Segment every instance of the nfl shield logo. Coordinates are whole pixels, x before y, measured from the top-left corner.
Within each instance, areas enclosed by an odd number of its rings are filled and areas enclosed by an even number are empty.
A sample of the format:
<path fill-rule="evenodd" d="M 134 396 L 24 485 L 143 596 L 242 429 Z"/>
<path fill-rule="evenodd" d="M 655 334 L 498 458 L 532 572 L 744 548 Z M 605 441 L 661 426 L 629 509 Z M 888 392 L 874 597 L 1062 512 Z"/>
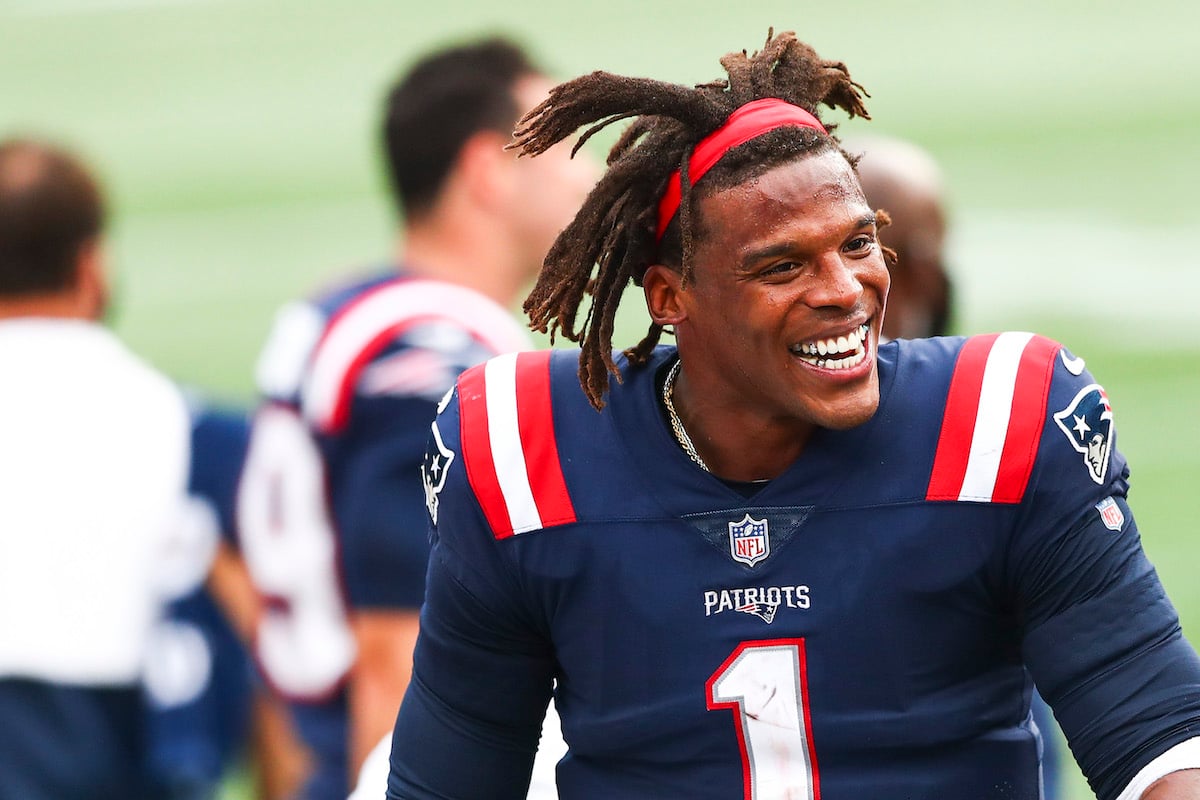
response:
<path fill-rule="evenodd" d="M 1112 531 L 1119 531 L 1123 528 L 1125 520 L 1122 512 L 1112 496 L 1106 498 L 1095 506 L 1105 526 Z"/>
<path fill-rule="evenodd" d="M 770 544 L 767 519 L 755 520 L 747 513 L 741 521 L 728 523 L 731 556 L 736 561 L 752 566 L 770 555 Z"/>

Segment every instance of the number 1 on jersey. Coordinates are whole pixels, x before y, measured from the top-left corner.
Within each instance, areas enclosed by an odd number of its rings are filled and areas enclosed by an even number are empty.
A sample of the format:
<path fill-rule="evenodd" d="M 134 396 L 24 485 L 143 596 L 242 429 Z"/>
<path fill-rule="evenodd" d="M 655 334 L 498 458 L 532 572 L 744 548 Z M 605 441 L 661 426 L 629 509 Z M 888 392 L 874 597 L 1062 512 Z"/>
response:
<path fill-rule="evenodd" d="M 744 799 L 753 800 L 820 800 L 818 773 L 812 742 L 806 679 L 805 647 L 803 638 L 743 642 L 708 680 L 706 687 L 707 703 L 710 710 L 729 709 L 733 712 L 743 764 Z"/>

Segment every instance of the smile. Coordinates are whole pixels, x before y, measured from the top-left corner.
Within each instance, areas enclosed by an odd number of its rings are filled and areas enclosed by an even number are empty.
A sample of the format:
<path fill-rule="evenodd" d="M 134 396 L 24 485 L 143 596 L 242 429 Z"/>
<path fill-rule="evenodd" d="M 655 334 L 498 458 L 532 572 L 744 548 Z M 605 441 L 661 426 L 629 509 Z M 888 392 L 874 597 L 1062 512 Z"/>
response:
<path fill-rule="evenodd" d="M 791 352 L 807 363 L 820 368 L 832 370 L 850 369 L 862 363 L 866 356 L 866 343 L 869 332 L 869 323 L 864 323 L 846 335 L 808 342 L 792 346 Z"/>

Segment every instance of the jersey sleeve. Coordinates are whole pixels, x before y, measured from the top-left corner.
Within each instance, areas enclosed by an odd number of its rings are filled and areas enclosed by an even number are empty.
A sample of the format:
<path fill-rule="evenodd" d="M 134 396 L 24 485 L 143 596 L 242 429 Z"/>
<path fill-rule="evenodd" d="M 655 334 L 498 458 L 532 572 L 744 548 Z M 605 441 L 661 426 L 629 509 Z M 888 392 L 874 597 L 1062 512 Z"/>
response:
<path fill-rule="evenodd" d="M 1066 349 L 1058 351 L 1029 492 L 1021 508 L 1008 557 L 1008 580 L 1024 632 L 1023 657 L 1040 691 L 1053 708 L 1081 768 L 1100 800 L 1115 799 L 1141 768 L 1200 729 L 1200 660 L 1182 635 L 1178 617 L 1142 547 L 1128 498 L 1130 470 L 1117 448 L 1113 408 L 1107 393 Z"/>
<path fill-rule="evenodd" d="M 356 608 L 419 609 L 424 593 L 426 565 L 429 549 L 423 497 L 418 470 L 436 403 L 419 398 L 392 399 L 361 404 L 352 430 L 325 448 L 331 453 L 329 478 L 332 515 L 338 531 L 342 571 L 349 605 Z"/>
<path fill-rule="evenodd" d="M 448 323 L 431 323 L 410 328 L 359 358 L 343 377 L 345 401 L 326 417 L 307 414 L 318 435 L 328 465 L 331 508 L 338 531 L 347 597 L 352 608 L 417 609 L 422 603 L 429 542 L 419 470 L 438 401 L 465 368 L 484 359 L 489 353 L 464 331 Z M 311 394 L 320 394 L 320 387 L 310 386 Z"/>
<path fill-rule="evenodd" d="M 459 441 L 458 402 L 453 398 L 433 426 L 423 472 L 426 498 L 431 518 L 432 543 L 421 629 L 414 655 L 414 672 L 395 727 L 387 797 L 392 798 L 524 798 L 530 779 L 535 750 L 552 687 L 554 662 L 546 626 L 525 600 L 514 572 L 512 539 L 498 539 L 483 514 L 468 479 Z"/>

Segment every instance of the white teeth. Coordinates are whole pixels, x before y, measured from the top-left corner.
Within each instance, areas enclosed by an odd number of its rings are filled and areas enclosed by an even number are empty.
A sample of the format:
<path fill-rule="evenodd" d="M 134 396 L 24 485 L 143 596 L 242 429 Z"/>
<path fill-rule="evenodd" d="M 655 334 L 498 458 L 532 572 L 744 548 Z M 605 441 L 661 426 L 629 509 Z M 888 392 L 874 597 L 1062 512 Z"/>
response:
<path fill-rule="evenodd" d="M 866 357 L 865 343 L 869 335 L 869 324 L 864 323 L 846 335 L 801 344 L 797 349 L 802 360 L 819 368 L 834 370 L 846 369 L 859 365 Z M 842 358 L 823 358 L 828 355 L 842 355 Z"/>

